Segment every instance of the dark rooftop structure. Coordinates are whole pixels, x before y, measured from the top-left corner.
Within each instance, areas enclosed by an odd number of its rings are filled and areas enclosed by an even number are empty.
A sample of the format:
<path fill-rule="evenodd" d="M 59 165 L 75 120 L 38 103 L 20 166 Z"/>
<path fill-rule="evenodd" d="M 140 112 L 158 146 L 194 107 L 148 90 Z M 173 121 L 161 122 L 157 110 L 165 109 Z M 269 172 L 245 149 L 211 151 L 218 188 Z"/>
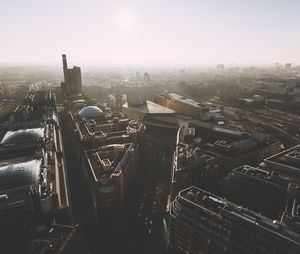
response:
<path fill-rule="evenodd" d="M 245 165 L 244 165 L 234 169 L 220 181 L 221 187 L 223 192 L 222 193 L 227 199 L 257 212 L 259 212 L 271 218 L 277 219 L 285 208 L 287 200 L 287 195 L 288 187 L 290 182 L 273 172 L 270 172 L 263 169 Z"/>
<path fill-rule="evenodd" d="M 191 185 L 204 187 L 210 190 L 214 189 L 217 185 L 217 181 L 221 179 L 234 168 L 246 164 L 256 164 L 262 161 L 264 157 L 276 153 L 279 148 L 279 144 L 271 141 L 268 134 L 259 132 L 250 133 L 217 127 L 211 124 L 198 121 L 191 121 L 183 124 L 179 129 L 177 135 L 176 149 L 174 153 L 173 161 L 173 165 L 171 173 L 171 202 L 176 197 L 178 191 Z"/>
<path fill-rule="evenodd" d="M 1 166 L 1 163 L 0 166 L 0 191 L 4 191 L 8 189 L 12 189 L 20 187 L 31 186 L 36 186 L 40 183 L 41 177 L 40 179 L 40 175 L 42 172 L 42 161 L 38 159 L 33 159 L 35 160 L 32 160 L 20 163 L 13 164 L 9 164 L 6 166 Z"/>
<path fill-rule="evenodd" d="M 170 228 L 169 239 L 171 249 L 179 253 L 212 253 L 216 254 L 221 253 L 227 253 L 238 254 L 242 253 L 257 254 L 275 253 L 288 254 L 294 254 L 300 252 L 300 234 L 292 228 L 276 220 L 273 220 L 221 198 L 211 193 L 195 187 L 191 187 L 182 190 L 171 205 L 170 214 Z"/>
<path fill-rule="evenodd" d="M 291 179 L 300 183 L 300 145 L 295 146 L 289 149 L 276 154 L 265 159 L 264 162 L 266 166 L 267 170 L 276 172 L 282 176 Z"/>

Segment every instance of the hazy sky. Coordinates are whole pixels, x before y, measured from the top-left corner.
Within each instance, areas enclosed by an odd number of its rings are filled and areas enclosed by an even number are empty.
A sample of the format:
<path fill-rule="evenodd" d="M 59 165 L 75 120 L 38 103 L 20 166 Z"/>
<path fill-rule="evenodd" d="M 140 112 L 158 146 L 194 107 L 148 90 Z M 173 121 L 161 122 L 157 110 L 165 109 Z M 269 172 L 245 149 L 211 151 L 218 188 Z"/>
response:
<path fill-rule="evenodd" d="M 135 64 L 142 65 L 152 64 L 196 65 L 221 63 L 250 64 L 272 64 L 277 61 L 284 62 L 300 63 L 300 1 L 296 0 L 135 0 L 128 1 L 110 0 L 0 0 L 0 62 L 60 63 L 62 52 L 67 54 L 71 62 L 76 64 L 97 63 L 105 65 Z"/>

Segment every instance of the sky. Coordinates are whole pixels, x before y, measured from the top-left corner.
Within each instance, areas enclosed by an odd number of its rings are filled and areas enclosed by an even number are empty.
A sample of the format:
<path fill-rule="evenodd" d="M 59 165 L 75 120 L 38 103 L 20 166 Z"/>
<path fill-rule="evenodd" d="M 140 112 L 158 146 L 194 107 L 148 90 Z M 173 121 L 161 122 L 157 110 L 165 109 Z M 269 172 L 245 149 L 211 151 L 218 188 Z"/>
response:
<path fill-rule="evenodd" d="M 0 63 L 61 63 L 61 54 L 66 53 L 68 58 L 77 65 L 83 64 L 116 65 L 201 65 L 222 63 L 227 64 L 269 64 L 290 62 L 294 64 L 300 64 L 300 0 L 127 0 L 21 0 L 0 0 Z"/>

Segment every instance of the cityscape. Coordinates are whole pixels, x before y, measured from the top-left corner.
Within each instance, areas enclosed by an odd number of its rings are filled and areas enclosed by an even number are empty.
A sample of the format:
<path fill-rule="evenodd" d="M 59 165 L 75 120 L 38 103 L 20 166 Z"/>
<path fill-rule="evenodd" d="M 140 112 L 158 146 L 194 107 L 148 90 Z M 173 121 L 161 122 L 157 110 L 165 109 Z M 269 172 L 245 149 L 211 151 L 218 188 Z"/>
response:
<path fill-rule="evenodd" d="M 283 4 L 268 6 L 266 0 L 241 3 L 230 0 L 226 6 L 215 1 L 150 3 L 133 1 L 122 1 L 118 4 L 92 1 L 88 4 L 74 1 L 72 8 L 69 0 L 59 5 L 57 0 L 50 4 L 14 0 L 3 5 L 16 19 L 9 27 L 18 24 L 20 36 L 25 36 L 23 46 L 8 42 L 16 36 L 4 30 L 0 67 L 0 253 L 33 254 L 115 254 L 119 253 L 146 254 L 300 254 L 300 56 L 289 43 L 289 49 L 278 42 L 259 53 L 254 45 L 252 53 L 247 51 L 249 45 L 244 42 L 244 56 L 234 44 L 235 38 L 227 38 L 221 31 L 219 36 L 233 43 L 222 56 L 205 42 L 197 48 L 198 39 L 212 34 L 206 31 L 198 38 L 193 28 L 202 29 L 197 12 L 208 11 L 204 16 L 210 20 L 217 15 L 242 34 L 246 31 L 238 23 L 227 20 L 219 11 L 257 11 L 257 19 L 252 25 L 259 20 L 263 26 L 276 26 L 263 20 L 265 15 L 271 20 L 279 10 L 298 26 L 300 20 L 296 11 L 300 4 L 292 0 L 289 7 Z M 26 37 L 21 30 L 23 21 L 16 21 L 20 7 L 24 7 L 24 16 L 33 15 L 31 20 L 39 19 L 42 12 L 41 24 L 29 24 L 30 20 L 25 19 L 23 24 L 37 28 L 52 17 L 52 10 L 69 7 L 56 12 L 58 18 L 39 32 L 41 36 L 49 33 L 54 38 L 46 37 L 44 47 L 35 41 L 36 31 L 28 29 Z M 178 33 L 197 41 L 190 44 L 183 38 L 170 42 L 168 49 L 164 50 L 165 37 L 152 37 L 161 26 L 178 27 Z M 98 9 L 102 20 L 113 16 L 114 22 L 107 20 L 107 25 L 94 26 L 96 33 L 90 26 L 84 27 L 75 21 L 70 23 L 68 18 L 80 17 L 85 25 L 98 17 Z M 149 43 L 141 47 L 137 42 L 144 33 L 136 34 L 141 24 L 154 26 L 147 31 Z M 110 29 L 101 52 L 95 47 L 98 37 L 106 29 Z M 277 26 L 278 32 L 289 33 L 293 28 Z M 119 49 L 113 49 L 117 44 L 114 33 L 120 34 Z M 60 28 L 71 28 L 59 38 Z M 249 17 L 237 17 L 247 26 Z M 261 43 L 268 47 L 267 37 L 262 36 Z M 87 39 L 94 31 L 93 43 Z M 204 44 L 209 55 L 201 51 Z M 67 22 L 52 30 L 61 21 Z M 178 47 L 183 43 L 189 49 Z M 211 29 L 218 24 L 211 22 Z M 300 44 L 300 37 L 293 37 Z M 26 46 L 30 40 L 32 48 Z M 182 17 L 175 16 L 182 11 Z"/>

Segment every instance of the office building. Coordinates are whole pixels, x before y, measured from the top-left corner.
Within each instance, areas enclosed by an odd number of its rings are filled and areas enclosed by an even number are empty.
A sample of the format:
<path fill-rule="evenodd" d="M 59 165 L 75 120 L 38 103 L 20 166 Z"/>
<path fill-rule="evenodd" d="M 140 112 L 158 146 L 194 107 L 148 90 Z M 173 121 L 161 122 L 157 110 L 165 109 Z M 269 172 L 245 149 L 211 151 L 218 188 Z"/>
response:
<path fill-rule="evenodd" d="M 61 88 L 63 96 L 69 96 L 73 94 L 81 94 L 82 92 L 82 83 L 81 72 L 80 67 L 75 66 L 74 65 L 72 69 L 68 69 L 66 56 L 64 53 L 62 56 L 63 66 L 64 82 L 61 82 Z"/>
<path fill-rule="evenodd" d="M 221 179 L 234 168 L 245 164 L 256 165 L 264 160 L 264 158 L 279 151 L 279 144 L 270 140 L 268 135 L 264 133 L 258 132 L 249 133 L 221 128 L 200 121 L 196 122 L 183 124 L 179 129 L 177 134 L 176 149 L 173 158 L 173 164 L 171 174 L 171 182 L 170 199 L 172 202 L 181 189 L 194 185 L 202 187 L 211 190 L 215 189 L 217 182 Z"/>
<path fill-rule="evenodd" d="M 259 212 L 271 218 L 277 219 L 284 210 L 286 205 L 288 192 L 288 187 L 290 183 L 288 180 L 281 177 L 274 172 L 267 171 L 263 169 L 249 166 L 247 164 L 234 169 L 225 177 L 220 182 L 222 192 L 222 196 L 235 203 L 241 205 L 257 212 Z"/>
<path fill-rule="evenodd" d="M 215 254 L 224 253 L 239 254 L 243 253 L 256 254 L 272 254 L 276 253 L 285 254 L 292 254 L 299 253 L 300 249 L 300 232 L 286 224 L 271 219 L 235 204 L 199 188 L 193 186 L 181 191 L 176 198 L 171 204 L 169 223 L 169 246 L 174 253 L 207 253 Z"/>
<path fill-rule="evenodd" d="M 161 117 L 173 115 L 175 111 L 160 105 L 148 100 L 141 100 L 143 101 L 129 102 L 125 103 L 122 108 L 122 111 L 124 114 L 132 119 L 139 120 L 144 120 L 146 116 L 161 116 Z"/>
<path fill-rule="evenodd" d="M 265 165 L 267 170 L 276 172 L 277 173 L 282 176 L 288 178 L 286 179 L 291 179 L 294 181 L 300 182 L 300 145 L 296 146 L 276 154 L 265 159 L 264 162 Z"/>
<path fill-rule="evenodd" d="M 210 119 L 209 110 L 209 108 L 204 104 L 176 93 L 170 92 L 169 93 L 165 93 L 161 94 L 155 96 L 154 101 L 156 103 L 173 110 L 178 113 L 183 115 L 190 116 L 194 119 L 204 121 L 206 121 Z"/>

